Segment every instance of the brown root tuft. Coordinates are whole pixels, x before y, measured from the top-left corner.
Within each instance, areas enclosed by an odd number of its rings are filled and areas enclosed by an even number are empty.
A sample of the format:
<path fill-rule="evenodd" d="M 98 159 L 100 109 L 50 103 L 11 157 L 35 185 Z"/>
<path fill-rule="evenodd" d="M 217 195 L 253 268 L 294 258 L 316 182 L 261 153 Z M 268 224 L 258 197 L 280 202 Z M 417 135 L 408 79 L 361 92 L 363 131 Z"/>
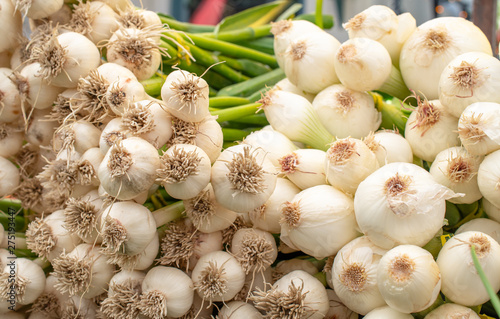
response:
<path fill-rule="evenodd" d="M 164 154 L 161 158 L 161 168 L 156 171 L 158 176 L 157 181 L 163 184 L 171 184 L 185 181 L 190 176 L 199 174 L 199 165 L 202 159 L 196 152 L 195 150 L 191 151 L 187 151 L 181 147 L 176 147 L 174 146 L 172 154 Z"/>
<path fill-rule="evenodd" d="M 55 288 L 62 293 L 66 293 L 71 296 L 85 292 L 88 288 L 90 284 L 92 272 L 92 260 L 85 258 L 79 259 L 76 257 L 70 256 L 64 252 L 52 261 L 52 265 L 54 269 L 53 275 L 58 279 Z"/>
<path fill-rule="evenodd" d="M 359 292 L 363 291 L 368 280 L 368 275 L 364 266 L 357 263 L 352 263 L 352 264 L 344 266 L 340 274 L 338 273 L 339 279 L 346 288 L 353 292 Z"/>
<path fill-rule="evenodd" d="M 234 191 L 241 193 L 258 194 L 263 192 L 266 188 L 264 183 L 265 179 L 264 175 L 264 171 L 262 167 L 259 163 L 255 155 L 251 151 L 251 147 L 244 147 L 243 152 L 239 152 L 235 154 L 230 162 L 226 164 L 229 171 L 227 177 L 231 184 Z"/>
<path fill-rule="evenodd" d="M 299 226 L 301 221 L 300 204 L 299 202 L 291 202 L 287 201 L 284 205 L 282 209 L 281 214 L 280 224 L 284 224 L 291 228 L 295 228 Z"/>
<path fill-rule="evenodd" d="M 40 257 L 46 259 L 53 250 L 54 249 L 58 239 L 52 232 L 52 228 L 47 224 L 43 218 L 36 218 L 34 221 L 30 222 L 26 231 L 26 240 L 27 248 L 31 250 L 35 253 Z"/>

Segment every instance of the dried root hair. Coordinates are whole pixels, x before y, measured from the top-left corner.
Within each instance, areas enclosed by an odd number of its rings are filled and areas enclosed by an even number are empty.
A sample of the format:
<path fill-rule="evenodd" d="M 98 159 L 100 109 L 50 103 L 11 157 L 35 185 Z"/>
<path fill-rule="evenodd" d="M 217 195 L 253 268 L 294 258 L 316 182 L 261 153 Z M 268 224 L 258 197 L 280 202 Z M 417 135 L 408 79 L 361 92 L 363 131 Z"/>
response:
<path fill-rule="evenodd" d="M 251 149 L 251 147 L 244 147 L 242 152 L 234 153 L 231 161 L 226 164 L 229 171 L 226 175 L 231 184 L 234 191 L 238 193 L 247 193 L 256 195 L 261 193 L 268 187 L 264 184 L 265 178 L 265 172 L 261 164 L 257 159 L 254 153 Z"/>
<path fill-rule="evenodd" d="M 150 106 L 155 102 L 151 100 L 151 102 L 145 105 L 139 104 L 135 104 L 126 108 L 124 113 L 122 116 L 121 128 L 130 133 L 134 135 L 139 135 L 147 133 L 152 131 L 155 126 L 153 113 L 149 110 Z"/>
<path fill-rule="evenodd" d="M 157 181 L 163 184 L 172 184 L 185 181 L 190 176 L 199 174 L 199 164 L 202 159 L 195 150 L 187 151 L 180 147 L 173 146 L 173 150 L 172 154 L 163 154 L 160 160 L 161 167 L 157 171 Z"/>
<path fill-rule="evenodd" d="M 218 266 L 216 261 L 209 261 L 207 265 L 203 269 L 200 274 L 199 279 L 195 284 L 195 289 L 203 295 L 202 298 L 204 300 L 208 300 L 210 305 L 213 304 L 213 299 L 220 296 L 224 295 L 228 290 L 228 280 L 224 276 L 226 273 L 224 268 L 224 264 Z"/>
<path fill-rule="evenodd" d="M 5 272 L 0 275 L 0 298 L 4 300 L 10 300 L 11 296 L 14 291 L 15 301 L 18 303 L 22 302 L 25 294 L 27 286 L 32 281 L 28 279 L 18 275 L 17 270 L 15 275 L 10 274 L 10 272 Z"/>
<path fill-rule="evenodd" d="M 198 123 L 184 121 L 175 117 L 172 117 L 172 129 L 173 133 L 172 136 L 167 143 L 167 147 L 171 147 L 177 144 L 187 144 L 194 145 L 196 137 L 199 131 Z"/>
<path fill-rule="evenodd" d="M 223 230 L 222 231 L 222 243 L 228 250 L 231 245 L 234 235 L 239 229 L 251 227 L 251 225 L 247 223 L 244 217 L 239 215 L 231 225 Z"/>
<path fill-rule="evenodd" d="M 32 209 L 43 203 L 42 202 L 43 194 L 43 187 L 39 179 L 35 177 L 31 178 L 27 177 L 29 178 L 24 178 L 17 188 L 13 191 L 13 196 L 18 199 L 23 203 L 24 208 Z"/>
<path fill-rule="evenodd" d="M 304 291 L 304 286 L 303 282 L 299 287 L 292 281 L 287 292 L 278 290 L 274 288 L 265 291 L 258 288 L 252 293 L 249 299 L 253 302 L 255 307 L 260 310 L 265 312 L 264 318 L 277 319 L 281 318 L 284 319 L 296 319 L 307 318 L 308 313 L 312 310 L 309 306 L 305 304 L 305 298 L 309 291 Z"/>
<path fill-rule="evenodd" d="M 34 221 L 30 222 L 26 231 L 26 240 L 27 248 L 36 253 L 39 257 L 47 259 L 48 255 L 52 252 L 55 247 L 57 243 L 58 239 L 52 232 L 52 228 L 47 224 L 43 218 L 36 218 Z"/>
<path fill-rule="evenodd" d="M 186 224 L 185 220 L 181 220 L 179 221 L 171 222 L 166 230 L 160 246 L 160 255 L 161 257 L 156 260 L 159 264 L 167 266 L 174 266 L 178 268 L 183 268 L 187 270 L 189 269 L 189 261 L 194 252 L 194 244 L 199 236 L 198 232 L 194 226 L 190 224 Z"/>
<path fill-rule="evenodd" d="M 68 294 L 71 296 L 85 292 L 88 288 L 90 284 L 92 272 L 93 262 L 90 258 L 82 258 L 80 259 L 74 256 L 70 256 L 64 252 L 52 261 L 52 265 L 54 269 L 53 275 L 58 279 L 55 288 L 63 294 Z"/>
<path fill-rule="evenodd" d="M 106 318 L 115 319 L 123 319 L 136 318 L 139 316 L 140 312 L 138 305 L 141 299 L 141 284 L 137 285 L 133 280 L 125 280 L 123 283 L 113 284 L 113 293 L 108 295 L 100 304 L 100 310 Z"/>
<path fill-rule="evenodd" d="M 45 316 L 50 318 L 55 317 L 60 317 L 61 315 L 62 306 L 60 300 L 54 293 L 44 292 L 38 297 L 27 312 L 31 312 L 41 314 Z"/>
<path fill-rule="evenodd" d="M 105 95 L 110 84 L 96 69 L 90 71 L 86 77 L 82 77 L 78 80 L 77 91 L 80 93 L 78 98 L 71 99 L 71 105 L 73 109 L 73 113 L 79 113 L 84 114 L 83 119 L 91 123 L 100 123 L 109 117 L 114 116 L 114 115 L 105 97 Z"/>
<path fill-rule="evenodd" d="M 98 217 L 99 212 L 95 205 L 85 199 L 78 199 L 71 197 L 66 201 L 66 206 L 64 210 L 65 220 L 64 226 L 69 232 L 74 233 L 83 238 L 85 238 L 91 235 L 93 231 L 97 229 Z"/>

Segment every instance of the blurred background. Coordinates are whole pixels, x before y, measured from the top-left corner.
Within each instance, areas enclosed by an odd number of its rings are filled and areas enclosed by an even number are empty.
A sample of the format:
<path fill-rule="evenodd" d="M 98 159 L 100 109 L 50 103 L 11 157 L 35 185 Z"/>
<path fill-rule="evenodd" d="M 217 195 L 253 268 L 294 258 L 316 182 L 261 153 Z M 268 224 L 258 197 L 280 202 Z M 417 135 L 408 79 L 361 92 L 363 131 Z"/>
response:
<path fill-rule="evenodd" d="M 330 32 L 341 42 L 348 39 L 347 34 L 340 25 L 371 5 L 380 4 L 391 7 L 398 14 L 404 12 L 411 12 L 417 21 L 417 25 L 435 17 L 444 16 L 460 16 L 471 20 L 473 5 L 473 0 L 356 0 L 323 0 L 323 9 L 324 13 L 332 14 L 335 19 L 335 26 Z M 223 17 L 262 3 L 271 2 L 264 0 L 142 0 L 143 7 L 151 10 L 158 11 L 168 14 L 182 21 L 189 21 L 202 24 L 216 24 Z M 314 12 L 316 4 L 316 0 L 295 0 L 294 2 L 303 4 L 303 8 L 301 13 L 309 13 Z M 141 7 L 141 0 L 133 0 L 134 4 Z"/>

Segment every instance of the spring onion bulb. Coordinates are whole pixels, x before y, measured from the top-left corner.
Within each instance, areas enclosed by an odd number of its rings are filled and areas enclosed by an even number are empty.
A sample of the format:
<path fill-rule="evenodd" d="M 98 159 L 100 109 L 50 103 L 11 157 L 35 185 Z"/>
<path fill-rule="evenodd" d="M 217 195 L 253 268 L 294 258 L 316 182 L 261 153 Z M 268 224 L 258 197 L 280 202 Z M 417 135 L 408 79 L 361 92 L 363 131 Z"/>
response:
<path fill-rule="evenodd" d="M 112 196 L 122 200 L 126 200 L 134 198 L 143 192 L 149 190 L 154 183 L 156 178 L 156 172 L 160 165 L 160 160 L 156 148 L 146 141 L 137 137 L 130 137 L 114 145 L 109 149 L 99 167 L 98 172 L 98 176 L 102 186 L 106 192 Z"/>
<path fill-rule="evenodd" d="M 144 87 L 138 81 L 131 78 L 125 77 L 127 78 L 121 78 L 110 83 L 105 94 L 105 98 L 108 104 L 111 109 L 117 116 L 121 116 L 130 105 L 135 102 L 146 99 L 146 95 Z"/>
<path fill-rule="evenodd" d="M 56 12 L 63 6 L 64 2 L 63 0 L 51 0 L 47 1 L 43 0 L 35 0 L 27 1 L 17 0 L 13 2 L 18 10 L 22 13 L 24 17 L 27 17 L 31 19 L 39 19 L 46 18 L 52 14 Z"/>
<path fill-rule="evenodd" d="M 114 274 L 114 267 L 107 262 L 107 258 L 101 253 L 101 248 L 87 244 L 80 244 L 73 249 L 70 253 L 63 253 L 52 261 L 52 265 L 54 269 L 53 275 L 57 278 L 56 289 L 60 292 L 72 296 L 77 295 L 84 298 L 93 298 L 103 293 L 107 288 L 110 280 Z"/>
<path fill-rule="evenodd" d="M 167 315 L 172 318 L 177 318 L 181 317 L 188 312 L 192 305 L 194 296 L 193 282 L 187 274 L 180 270 L 173 267 L 157 266 L 150 269 L 143 280 L 142 285 L 142 293 L 138 304 L 138 308 L 143 315 L 152 318 L 165 318 Z"/>
<path fill-rule="evenodd" d="M 0 3 L 0 21 L 2 21 L 2 28 L 4 35 L 1 42 L 0 47 L 0 52 L 14 49 L 18 44 L 19 40 L 22 35 L 22 21 L 21 12 L 17 10 L 14 4 L 11 0 L 2 0 Z"/>
<path fill-rule="evenodd" d="M 285 52 L 293 40 L 303 35 L 318 32 L 325 32 L 316 25 L 308 21 L 304 20 L 282 20 L 272 24 L 272 28 L 271 31 L 274 35 L 274 39 L 273 43 L 274 51 L 277 61 L 281 69 L 284 69 L 285 61 Z"/>
<path fill-rule="evenodd" d="M 467 231 L 456 235 L 447 241 L 439 253 L 436 261 L 441 272 L 442 280 L 442 292 L 450 301 L 466 306 L 474 306 L 482 304 L 490 300 L 489 296 L 481 281 L 473 263 L 471 253 L 471 245 L 474 245 L 478 259 L 484 272 L 494 291 L 500 290 L 500 277 L 496 266 L 500 261 L 500 244 L 493 238 L 481 232 Z"/>
<path fill-rule="evenodd" d="M 148 209 L 141 205 L 133 202 L 126 201 L 114 203 L 106 208 L 101 215 L 101 226 L 100 233 L 102 237 L 103 254 L 112 255 L 116 253 L 120 253 L 130 255 L 135 255 L 141 253 L 156 235 L 156 224 L 152 214 Z"/>
<path fill-rule="evenodd" d="M 51 261 L 59 256 L 63 252 L 69 253 L 82 241 L 77 234 L 69 231 L 65 227 L 65 211 L 59 210 L 43 218 L 37 218 L 29 224 L 26 234 L 27 247 L 39 256 L 48 260 Z"/>
<path fill-rule="evenodd" d="M 433 162 L 437 154 L 443 150 L 453 146 L 459 146 L 460 142 L 456 128 L 458 124 L 458 119 L 454 116 L 448 113 L 439 100 L 433 100 L 421 99 L 416 95 L 418 106 L 410 115 L 406 123 L 405 132 L 405 137 L 411 146 L 414 155 L 426 161 Z"/>
<path fill-rule="evenodd" d="M 120 28 L 116 30 L 106 44 L 108 61 L 121 65 L 132 71 L 139 81 L 145 80 L 153 76 L 158 69 L 161 63 L 161 52 L 159 48 L 159 36 L 163 30 L 162 27 L 153 26 L 145 29 L 127 28 Z"/>
<path fill-rule="evenodd" d="M 80 77 L 85 77 L 92 70 L 98 67 L 100 63 L 100 56 L 99 51 L 95 45 L 91 41 L 81 34 L 73 32 L 68 32 L 58 35 L 54 35 L 45 43 L 40 47 L 34 48 L 32 54 L 34 61 L 40 63 L 40 73 L 43 78 L 53 85 L 68 88 L 76 87 Z"/>
<path fill-rule="evenodd" d="M 385 47 L 389 53 L 393 64 L 397 67 L 399 63 L 400 52 L 403 45 L 416 28 L 416 19 L 409 13 L 404 13 L 397 16 L 392 9 L 386 6 L 380 5 L 373 5 L 356 15 L 347 22 L 342 25 L 347 31 L 350 39 L 360 37 L 369 38 L 381 43 Z"/>
<path fill-rule="evenodd" d="M 385 253 L 379 262 L 377 273 L 377 282 L 381 294 L 388 305 L 394 309 L 403 313 L 411 313 L 423 311 L 434 303 L 438 296 L 441 288 L 441 277 L 439 268 L 431 253 L 424 249 L 413 245 L 401 245 L 391 249 Z"/>
<path fill-rule="evenodd" d="M 52 107 L 53 102 L 64 89 L 50 84 L 39 75 L 40 64 L 35 62 L 25 65 L 19 73 L 15 72 L 13 77 L 13 81 L 18 87 L 22 100 L 27 101 L 31 107 L 38 109 L 46 109 Z"/>
<path fill-rule="evenodd" d="M 381 113 L 375 108 L 373 99 L 368 93 L 351 90 L 340 84 L 336 84 L 326 88 L 317 94 L 312 103 L 312 105 L 325 128 L 334 136 L 338 138 L 344 138 L 348 137 L 359 138 L 366 137 L 370 132 L 378 129 L 382 120 Z"/>
<path fill-rule="evenodd" d="M 172 126 L 173 134 L 167 144 L 169 146 L 177 144 L 193 144 L 203 149 L 210 159 L 213 164 L 221 152 L 224 138 L 220 124 L 217 122 L 216 117 L 210 116 L 205 118 L 200 122 L 187 122 L 172 116 Z"/>
<path fill-rule="evenodd" d="M 440 17 L 428 21 L 422 24 L 412 33 L 403 46 L 400 56 L 400 68 L 402 76 L 408 88 L 420 92 L 430 100 L 439 99 L 438 91 L 441 74 L 451 60 L 463 53 L 477 51 L 492 55 L 492 50 L 489 41 L 482 31 L 475 25 L 471 22 L 463 18 L 455 17 Z"/>
<path fill-rule="evenodd" d="M 358 314 L 354 312 L 344 305 L 338 297 L 333 289 L 327 289 L 327 294 L 329 298 L 329 305 L 330 307 L 325 317 L 325 318 L 336 319 L 358 319 Z"/>
<path fill-rule="evenodd" d="M 292 201 L 285 203 L 282 208 L 281 226 L 282 226 L 280 238 L 289 246 L 300 249 L 307 254 L 319 259 L 334 255 L 341 248 L 350 241 L 359 236 L 353 210 L 353 202 L 352 198 L 335 188 L 329 185 L 320 185 L 305 189 L 293 197 Z M 331 236 L 332 232 L 337 235 Z"/>
<path fill-rule="evenodd" d="M 498 242 L 500 243 L 500 223 L 492 219 L 486 218 L 477 218 L 469 221 L 465 223 L 456 230 L 454 234 L 459 234 L 468 231 L 476 231 L 484 233 L 490 236 Z"/>
<path fill-rule="evenodd" d="M 223 306 L 220 310 L 217 316 L 217 319 L 235 319 L 242 318 L 255 319 L 259 319 L 264 318 L 263 316 L 252 304 L 241 301 L 231 301 Z"/>
<path fill-rule="evenodd" d="M 21 98 L 18 86 L 13 83 L 9 77 L 13 74 L 13 70 L 6 68 L 0 68 L 0 122 L 7 123 L 12 122 L 20 117 L 22 113 L 21 104 Z M 11 1 L 4 0 L 9 3 Z"/>
<path fill-rule="evenodd" d="M 332 277 L 333 287 L 338 297 L 347 307 L 353 311 L 363 315 L 376 308 L 386 305 L 377 285 L 377 269 L 380 260 L 387 251 L 372 243 L 366 236 L 362 236 L 353 240 L 341 248 L 334 259 L 332 270 Z"/>
<path fill-rule="evenodd" d="M 453 147 L 444 150 L 438 153 L 429 171 L 435 180 L 439 183 L 447 187 L 456 193 L 464 193 L 463 197 L 450 198 L 449 202 L 460 204 L 470 204 L 479 200 L 483 196 L 480 191 L 477 180 L 477 173 L 483 157 L 470 155 L 464 147 Z"/>
<path fill-rule="evenodd" d="M 272 277 L 274 282 L 281 278 L 285 275 L 293 271 L 298 270 L 304 271 L 313 276 L 318 273 L 318 268 L 311 261 L 297 258 L 292 258 L 294 259 L 289 259 L 280 261 L 276 265 L 272 270 Z"/>
<path fill-rule="evenodd" d="M 461 142 L 468 152 L 474 155 L 485 155 L 494 151 L 500 149 L 500 124 L 498 120 L 500 113 L 500 104 L 491 102 L 477 102 L 469 105 L 461 114 L 458 125 L 458 132 Z"/>
<path fill-rule="evenodd" d="M 303 34 L 297 37 L 292 40 L 284 53 L 284 71 L 289 81 L 300 89 L 310 93 L 315 94 L 327 87 L 331 85 L 339 82 L 336 71 L 336 66 L 331 58 L 331 54 L 339 49 L 340 43 L 335 37 L 326 32 L 310 32 L 312 33 Z"/>
<path fill-rule="evenodd" d="M 271 233 L 261 230 L 253 228 L 242 228 L 237 230 L 233 236 L 230 248 L 231 252 L 241 265 L 246 274 L 262 273 L 274 263 L 278 255 L 278 251 L 275 240 Z"/>
<path fill-rule="evenodd" d="M 170 196 L 179 199 L 190 199 L 197 195 L 207 186 L 210 181 L 211 164 L 208 155 L 200 148 L 194 145 L 184 144 L 176 144 L 168 149 L 162 156 L 160 160 L 160 167 L 157 171 L 158 176 L 157 181 L 160 182 Z"/>
<path fill-rule="evenodd" d="M 279 222 L 281 217 L 281 207 L 286 201 L 291 201 L 294 196 L 300 192 L 300 189 L 292 182 L 285 178 L 278 177 L 277 180 L 275 189 L 268 200 L 263 205 L 248 213 L 248 216 L 253 226 L 253 227 L 270 232 L 277 235 L 281 230 L 281 226 Z"/>
<path fill-rule="evenodd" d="M 157 148 L 160 148 L 165 145 L 172 135 L 172 119 L 169 113 L 165 111 L 163 103 L 149 100 L 141 100 L 132 104 L 130 107 L 126 108 L 122 116 L 122 121 L 121 125 L 126 134 L 139 137 L 147 141 Z"/>
<path fill-rule="evenodd" d="M 325 169 L 326 152 L 315 149 L 300 149 L 285 155 L 279 159 L 279 171 L 299 188 L 304 189 L 315 186 L 327 184 Z"/>
<path fill-rule="evenodd" d="M 74 6 L 72 16 L 68 27 L 73 31 L 84 35 L 97 45 L 102 41 L 109 39 L 119 26 L 117 20 L 118 16 L 109 5 L 101 1 L 90 1 L 92 2 L 79 3 Z"/>
<path fill-rule="evenodd" d="M 130 136 L 130 134 L 127 134 L 126 129 L 122 126 L 122 122 L 121 118 L 114 118 L 106 124 L 102 130 L 100 137 L 99 143 L 99 147 L 104 156 L 113 145 Z"/>
<path fill-rule="evenodd" d="M 258 289 L 249 296 L 255 307 L 265 313 L 267 318 L 304 318 L 317 319 L 324 318 L 329 308 L 329 302 L 326 290 L 319 280 L 304 271 L 296 270 L 284 276 L 273 284 L 271 288 L 267 290 Z"/>
<path fill-rule="evenodd" d="M 305 98 L 296 94 L 284 91 L 274 90 L 269 90 L 261 101 L 266 117 L 273 129 L 283 134 L 291 140 L 303 143 L 317 149 L 326 150 L 334 138 L 324 127 L 310 102 Z"/>
<path fill-rule="evenodd" d="M 120 25 L 126 28 L 134 27 L 140 29 L 146 28 L 152 26 L 161 26 L 162 24 L 161 20 L 156 12 L 148 10 L 134 8 L 133 6 L 130 6 L 124 10 L 119 10 L 119 16 L 117 20 Z"/>
<path fill-rule="evenodd" d="M 2 197 L 6 195 L 10 194 L 19 186 L 20 180 L 20 174 L 19 170 L 12 162 L 5 158 L 0 156 L 0 179 L 2 182 L 0 185 L 0 196 Z"/>
<path fill-rule="evenodd" d="M 6 300 L 12 298 L 12 294 L 15 299 L 15 302 L 24 305 L 30 304 L 35 301 L 43 291 L 46 283 L 45 275 L 42 268 L 33 261 L 26 258 L 18 258 L 9 261 L 9 265 L 5 265 L 1 274 L 0 275 L 0 281 L 2 284 L 0 290 L 0 299 Z"/>
<path fill-rule="evenodd" d="M 490 219 L 500 222 L 500 208 L 494 205 L 484 197 L 481 200 L 481 204 L 484 211 Z"/>
<path fill-rule="evenodd" d="M 298 148 L 288 137 L 281 133 L 273 129 L 269 125 L 257 131 L 255 131 L 246 136 L 241 143 L 250 145 L 255 148 L 260 148 L 264 150 L 267 154 L 267 156 L 271 161 L 275 167 L 279 167 L 279 158 L 280 158 L 298 149 Z"/>
<path fill-rule="evenodd" d="M 245 272 L 237 260 L 230 253 L 223 251 L 216 251 L 208 253 L 201 257 L 192 271 L 191 276 L 196 292 L 202 299 L 211 303 L 219 301 L 229 301 L 243 288 L 245 281 Z"/>
<path fill-rule="evenodd" d="M 199 122 L 211 114 L 210 113 L 208 108 L 209 104 L 209 87 L 207 82 L 202 78 L 183 70 L 175 70 L 167 76 L 161 90 L 161 95 L 162 99 L 166 104 L 166 109 L 174 116 L 184 121 L 191 122 Z"/>
<path fill-rule="evenodd" d="M 363 141 L 376 156 L 380 167 L 386 164 L 396 162 L 400 162 L 413 163 L 413 153 L 410 145 L 408 142 L 399 132 L 390 130 L 382 130 L 374 133 L 370 133 Z"/>
<path fill-rule="evenodd" d="M 285 78 L 276 83 L 274 87 L 274 89 L 286 91 L 303 96 L 304 97 L 310 102 L 312 103 L 315 96 L 314 94 L 303 91 L 293 84 L 287 79 L 289 78 Z"/>
<path fill-rule="evenodd" d="M 439 99 L 448 111 L 450 113 L 456 117 L 460 116 L 467 106 L 475 102 L 485 101 L 490 102 L 500 103 L 500 99 L 497 93 L 500 89 L 500 61 L 496 58 L 488 54 L 481 52 L 470 52 L 459 55 L 455 58 L 446 66 L 441 75 L 439 83 Z"/>
<path fill-rule="evenodd" d="M 24 133 L 20 125 L 5 124 L 0 122 L 0 156 L 5 157 L 3 158 L 8 158 L 14 155 L 20 151 L 23 144 L 24 138 Z"/>
<path fill-rule="evenodd" d="M 354 208 L 356 219 L 361 230 L 373 243 L 383 248 L 390 249 L 397 245 L 408 244 L 423 246 L 440 230 L 443 225 L 446 206 L 444 201 L 457 195 L 443 185 L 438 184 L 426 170 L 414 164 L 398 162 L 385 165 L 373 173 L 360 183 L 354 198 Z"/>
<path fill-rule="evenodd" d="M 453 303 L 445 303 L 427 314 L 423 319 L 431 319 L 454 318 L 460 318 L 477 319 L 481 318 L 475 311 L 468 307 L 461 305 Z"/>
<path fill-rule="evenodd" d="M 237 217 L 237 213 L 236 212 L 225 207 L 216 200 L 216 196 L 213 189 L 212 184 L 210 184 L 196 196 L 192 198 L 183 201 L 185 206 L 186 214 L 190 219 L 195 227 L 202 232 L 209 233 L 222 230 L 231 226 Z"/>
<path fill-rule="evenodd" d="M 326 153 L 326 157 L 324 163 L 326 178 L 331 185 L 349 194 L 354 194 L 359 184 L 368 176 L 379 168 L 379 163 L 375 155 L 364 142 L 358 139 L 347 137 L 349 138 L 339 139 L 332 143 L 330 147 Z"/>
<path fill-rule="evenodd" d="M 109 285 L 108 293 L 105 299 L 101 303 L 100 308 L 100 312 L 108 318 L 118 318 L 121 316 L 139 316 L 140 312 L 137 306 L 140 299 L 140 295 L 142 291 L 142 283 L 146 275 L 142 272 L 136 271 L 120 271 L 111 278 Z"/>
<path fill-rule="evenodd" d="M 197 231 L 190 219 L 182 219 L 169 224 L 161 243 L 161 249 L 160 256 L 157 260 L 161 265 L 170 266 L 174 266 L 181 269 L 192 270 L 198 261 L 200 257 L 210 252 L 222 250 L 222 233 L 219 231 L 208 233 Z"/>
<path fill-rule="evenodd" d="M 414 317 L 410 314 L 404 313 L 402 313 L 394 309 L 389 306 L 385 306 L 374 309 L 365 315 L 363 318 L 370 319 L 411 319 Z"/>
<path fill-rule="evenodd" d="M 225 149 L 213 165 L 211 175 L 211 182 L 217 202 L 228 209 L 241 213 L 249 212 L 262 205 L 268 200 L 274 190 L 276 183 L 276 171 L 273 165 L 262 150 L 252 148 L 250 145 L 240 145 L 232 146 Z"/>
<path fill-rule="evenodd" d="M 88 150 L 99 146 L 99 141 L 101 133 L 101 130 L 89 122 L 82 120 L 74 122 L 68 121 L 68 123 L 62 125 L 56 130 L 53 141 L 54 147 L 57 151 L 64 150 L 75 151 L 81 154 L 85 153 Z"/>
<path fill-rule="evenodd" d="M 478 175 L 478 183 L 479 189 L 482 195 L 493 205 L 500 208 L 500 172 L 498 168 L 500 163 L 500 150 L 498 150 L 486 156 L 479 166 Z"/>

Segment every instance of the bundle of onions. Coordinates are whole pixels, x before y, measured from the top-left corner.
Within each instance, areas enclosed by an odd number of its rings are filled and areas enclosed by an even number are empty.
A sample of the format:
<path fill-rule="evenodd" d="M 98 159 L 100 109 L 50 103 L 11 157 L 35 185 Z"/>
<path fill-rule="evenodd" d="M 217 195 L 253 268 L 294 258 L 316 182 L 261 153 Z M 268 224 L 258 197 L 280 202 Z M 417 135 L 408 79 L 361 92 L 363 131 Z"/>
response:
<path fill-rule="evenodd" d="M 296 270 L 284 276 L 273 284 L 271 288 L 267 290 L 258 289 L 251 295 L 250 299 L 254 304 L 256 308 L 266 313 L 266 316 L 270 318 L 276 317 L 285 318 L 306 318 L 315 319 L 324 318 L 329 308 L 329 302 L 326 290 L 319 280 L 304 271 Z"/>
<path fill-rule="evenodd" d="M 436 181 L 449 188 L 456 193 L 461 193 L 465 196 L 448 199 L 451 202 L 461 204 L 461 203 L 470 204 L 479 200 L 482 196 L 477 181 L 477 174 L 479 166 L 484 157 L 471 155 L 462 147 L 453 147 L 444 150 L 438 153 L 429 171 Z"/>
<path fill-rule="evenodd" d="M 282 209 L 282 217 L 280 222 L 282 227 L 280 239 L 291 247 L 297 248 L 310 255 L 318 259 L 324 258 L 335 254 L 341 248 L 350 241 L 359 235 L 353 211 L 353 203 L 350 197 L 337 189 L 329 185 L 320 185 L 305 189 L 293 197 L 292 201 L 286 202 Z M 332 233 L 337 234 L 332 237 Z"/>
<path fill-rule="evenodd" d="M 362 232 L 376 245 L 388 249 L 401 244 L 409 244 L 422 246 L 432 239 L 442 226 L 446 208 L 445 200 L 456 196 L 453 192 L 444 186 L 439 184 L 434 180 L 429 172 L 414 164 L 398 162 L 385 165 L 373 173 L 360 183 L 354 198 L 354 208 L 357 222 Z"/>
<path fill-rule="evenodd" d="M 450 113 L 456 117 L 460 116 L 467 106 L 475 102 L 485 101 L 490 102 L 500 103 L 500 99 L 497 94 L 500 89 L 500 61 L 496 58 L 488 54 L 481 52 L 467 52 L 456 57 L 444 68 L 439 81 L 439 99 L 442 104 Z"/>
<path fill-rule="evenodd" d="M 380 260 L 387 251 L 372 243 L 366 236 L 362 236 L 353 240 L 341 248 L 334 259 L 331 273 L 332 277 L 333 287 L 338 297 L 347 307 L 353 311 L 363 315 L 376 308 L 386 305 L 377 285 L 377 271 Z"/>
<path fill-rule="evenodd" d="M 347 22 L 342 25 L 347 31 L 350 39 L 361 37 L 369 38 L 379 42 L 386 48 L 390 55 L 393 64 L 397 67 L 399 66 L 399 58 L 401 49 L 403 45 L 416 28 L 416 19 L 408 12 L 398 15 L 389 7 L 381 5 L 373 5 L 356 15 Z"/>
<path fill-rule="evenodd" d="M 468 231 L 456 235 L 447 241 L 439 253 L 436 261 L 441 272 L 442 280 L 442 292 L 447 298 L 456 303 L 467 306 L 473 306 L 482 304 L 488 301 L 490 298 L 479 277 L 472 260 L 471 251 L 471 246 L 474 245 L 479 262 L 484 271 L 486 276 L 494 291 L 500 290 L 500 277 L 497 271 L 496 265 L 500 262 L 500 244 L 490 236 L 480 232 Z"/>
<path fill-rule="evenodd" d="M 338 138 L 345 138 L 347 137 L 360 138 L 367 136 L 371 131 L 375 131 L 379 127 L 382 120 L 381 113 L 375 108 L 373 99 L 367 92 L 356 91 L 346 88 L 344 85 L 336 84 L 326 88 L 317 94 L 312 103 L 312 105 L 325 128 L 334 136 Z"/>
<path fill-rule="evenodd" d="M 440 17 L 428 21 L 419 26 L 410 36 L 401 49 L 400 60 L 400 70 L 405 83 L 411 89 L 422 93 L 430 100 L 439 99 L 438 89 L 441 74 L 450 61 L 461 54 L 474 51 L 481 52 L 492 55 L 492 50 L 489 42 L 487 38 L 481 30 L 471 22 L 459 17 Z"/>

